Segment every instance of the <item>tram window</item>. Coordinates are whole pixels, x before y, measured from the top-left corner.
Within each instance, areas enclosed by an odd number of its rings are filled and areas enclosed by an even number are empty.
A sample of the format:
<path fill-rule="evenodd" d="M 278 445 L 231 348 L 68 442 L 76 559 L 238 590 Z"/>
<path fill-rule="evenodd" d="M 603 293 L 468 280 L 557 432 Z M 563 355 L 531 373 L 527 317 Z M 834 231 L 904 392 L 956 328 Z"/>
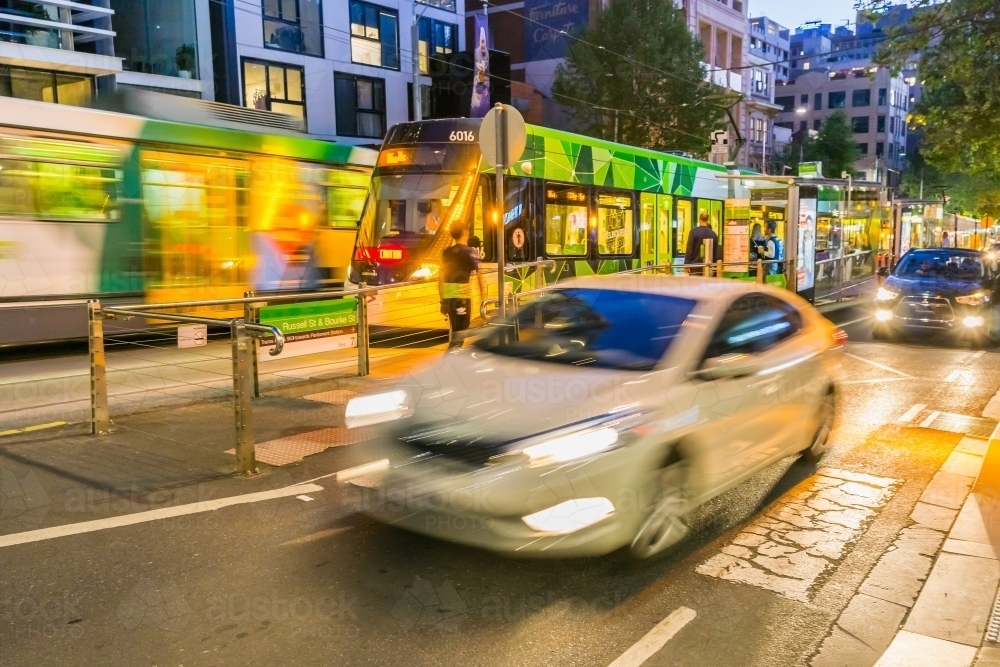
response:
<path fill-rule="evenodd" d="M 515 229 L 521 229 L 527 231 L 526 224 L 528 205 L 530 179 L 513 177 L 505 179 L 505 208 L 504 219 L 505 231 L 508 240 L 505 247 L 506 257 L 509 261 L 517 262 L 526 261 L 530 258 L 533 244 L 530 240 L 530 234 L 525 234 L 520 248 L 513 242 L 512 236 Z"/>
<path fill-rule="evenodd" d="M 654 255 L 654 225 L 656 216 L 655 195 L 650 193 L 642 193 L 640 196 L 640 254 L 643 261 Z"/>
<path fill-rule="evenodd" d="M 674 245 L 674 253 L 675 257 L 683 256 L 687 246 L 688 236 L 692 228 L 693 214 L 693 203 L 689 200 L 676 199 L 675 215 L 676 241 Z"/>
<path fill-rule="evenodd" d="M 348 229 L 357 228 L 365 202 L 371 174 L 366 172 L 343 170 L 328 170 L 326 181 L 328 187 L 327 194 L 328 219 L 330 227 Z"/>
<path fill-rule="evenodd" d="M 634 236 L 632 198 L 630 194 L 617 194 L 603 193 L 598 195 L 598 231 L 597 235 L 598 253 L 602 255 L 631 255 L 634 247 Z"/>
<path fill-rule="evenodd" d="M 546 213 L 545 244 L 546 254 L 552 256 L 586 256 L 588 247 L 588 194 L 585 188 L 571 188 L 549 185 L 546 189 Z"/>

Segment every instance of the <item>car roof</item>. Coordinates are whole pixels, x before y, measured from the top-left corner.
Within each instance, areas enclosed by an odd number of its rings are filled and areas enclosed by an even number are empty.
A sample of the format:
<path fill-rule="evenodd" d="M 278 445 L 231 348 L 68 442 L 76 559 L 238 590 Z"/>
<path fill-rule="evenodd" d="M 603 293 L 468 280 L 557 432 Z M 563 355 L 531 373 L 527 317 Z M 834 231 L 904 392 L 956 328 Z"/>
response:
<path fill-rule="evenodd" d="M 982 251 L 973 249 L 963 248 L 928 247 L 926 248 L 913 248 L 909 250 L 907 254 L 912 253 L 916 254 L 923 252 L 944 252 L 959 255 L 980 256 Z"/>
<path fill-rule="evenodd" d="M 691 299 L 699 301 L 728 302 L 745 294 L 764 291 L 770 292 L 776 289 L 759 283 L 728 279 L 707 278 L 696 276 L 683 276 L 639 274 L 613 274 L 601 276 L 592 276 L 567 280 L 559 283 L 560 288 L 583 288 L 638 292 Z"/>

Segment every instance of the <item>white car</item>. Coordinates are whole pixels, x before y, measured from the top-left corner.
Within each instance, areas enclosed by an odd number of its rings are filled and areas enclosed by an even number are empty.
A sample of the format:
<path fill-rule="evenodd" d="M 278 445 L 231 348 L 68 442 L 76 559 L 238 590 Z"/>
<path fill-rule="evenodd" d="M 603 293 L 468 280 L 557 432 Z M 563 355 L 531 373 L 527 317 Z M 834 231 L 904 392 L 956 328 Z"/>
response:
<path fill-rule="evenodd" d="M 495 323 L 471 345 L 449 353 L 432 368 L 409 379 L 392 391 L 355 398 L 347 406 L 348 427 L 386 422 L 381 438 L 391 449 L 368 513 L 384 522 L 429 535 L 506 553 L 569 556 L 604 554 L 626 546 L 641 559 L 674 545 L 687 533 L 686 513 L 782 458 L 802 451 L 816 459 L 824 452 L 834 419 L 837 375 L 846 336 L 806 302 L 787 292 L 752 283 L 684 277 L 628 275 L 572 279 L 525 305 L 505 323 Z"/>

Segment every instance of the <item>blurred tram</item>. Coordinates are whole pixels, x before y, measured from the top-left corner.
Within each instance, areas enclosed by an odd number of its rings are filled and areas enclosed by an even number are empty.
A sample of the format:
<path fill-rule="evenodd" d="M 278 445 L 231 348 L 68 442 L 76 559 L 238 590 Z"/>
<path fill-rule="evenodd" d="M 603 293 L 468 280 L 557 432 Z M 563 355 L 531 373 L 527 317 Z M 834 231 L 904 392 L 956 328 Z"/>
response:
<path fill-rule="evenodd" d="M 140 116 L 0 97 L 0 346 L 83 337 L 86 333 L 85 301 L 96 296 L 105 301 L 162 302 L 242 297 L 245 291 L 311 290 L 341 285 L 346 275 L 377 151 L 281 133 L 269 134 L 144 118 Z"/>

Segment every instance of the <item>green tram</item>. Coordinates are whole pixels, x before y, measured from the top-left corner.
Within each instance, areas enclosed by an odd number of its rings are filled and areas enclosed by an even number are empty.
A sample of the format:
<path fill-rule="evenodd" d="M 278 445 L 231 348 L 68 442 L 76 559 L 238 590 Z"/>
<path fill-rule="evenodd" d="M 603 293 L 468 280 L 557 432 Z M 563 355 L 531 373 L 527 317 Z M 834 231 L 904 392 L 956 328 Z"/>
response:
<path fill-rule="evenodd" d="M 528 126 L 527 148 L 520 162 L 505 176 L 503 222 L 507 262 L 530 262 L 539 257 L 555 260 L 555 269 L 546 269 L 548 281 L 575 276 L 611 273 L 643 266 L 683 263 L 688 235 L 703 210 L 725 246 L 724 207 L 727 199 L 749 199 L 749 191 L 740 179 L 726 179 L 726 167 L 678 155 L 655 152 L 537 126 Z M 481 159 L 478 141 L 479 119 L 449 119 L 394 125 L 383 143 L 362 218 L 350 274 L 350 282 L 382 285 L 435 275 L 442 250 L 451 243 L 449 229 L 461 224 L 482 241 L 481 255 L 486 263 L 496 262 L 495 176 Z M 742 252 L 738 261 L 747 261 L 747 252 Z"/>
<path fill-rule="evenodd" d="M 0 346 L 86 336 L 86 298 L 160 302 L 242 297 L 245 291 L 310 290 L 340 284 L 346 276 L 377 151 L 287 134 L 269 134 L 213 127 L 208 116 L 202 126 L 102 111 L 0 97 Z"/>

